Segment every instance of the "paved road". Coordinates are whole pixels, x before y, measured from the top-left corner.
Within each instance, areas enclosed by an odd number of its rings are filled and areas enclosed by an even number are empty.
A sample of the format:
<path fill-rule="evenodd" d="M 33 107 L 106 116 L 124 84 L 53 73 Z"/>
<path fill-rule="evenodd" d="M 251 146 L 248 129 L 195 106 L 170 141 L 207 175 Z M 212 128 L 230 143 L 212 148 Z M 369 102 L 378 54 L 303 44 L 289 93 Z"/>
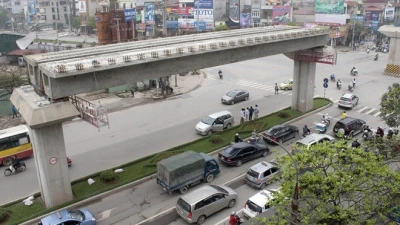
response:
<path fill-rule="evenodd" d="M 110 129 L 103 129 L 99 132 L 93 127 L 84 121 L 76 121 L 64 124 L 64 130 L 67 154 L 73 161 L 73 165 L 70 169 L 70 178 L 74 179 L 142 157 L 146 155 L 161 151 L 192 140 L 199 138 L 194 129 L 195 124 L 204 116 L 211 113 L 226 109 L 234 113 L 237 122 L 240 108 L 256 104 L 260 106 L 261 116 L 291 105 L 291 91 L 282 92 L 278 95 L 273 94 L 273 84 L 292 77 L 293 62 L 283 55 L 279 55 L 213 68 L 205 69 L 210 75 L 204 82 L 202 87 L 188 94 L 154 104 L 145 105 L 109 114 L 111 125 Z M 316 95 L 323 96 L 322 79 L 333 72 L 343 81 L 344 87 L 351 79 L 349 72 L 352 66 L 357 66 L 359 73 L 357 87 L 354 93 L 360 95 L 360 106 L 360 112 L 375 115 L 377 110 L 370 112 L 373 108 L 378 109 L 380 96 L 392 82 L 397 81 L 396 78 L 381 75 L 386 61 L 386 56 L 381 54 L 380 61 L 374 62 L 372 54 L 360 53 L 339 54 L 337 66 L 323 65 L 318 65 L 316 80 L 322 84 L 316 86 Z M 0 204 L 26 196 L 39 190 L 35 167 L 33 158 L 26 160 L 28 171 L 14 176 L 6 177 L 0 176 L 0 182 L 6 185 L 0 186 Z M 242 88 L 250 91 L 251 97 L 249 101 L 232 106 L 227 106 L 220 104 L 220 96 L 235 88 Z M 337 90 L 332 83 L 326 93 L 327 97 L 337 101 L 345 90 Z M 224 79 L 220 80 L 215 76 L 220 67 L 224 72 Z"/>
<path fill-rule="evenodd" d="M 97 43 L 98 42 L 97 37 L 98 36 L 90 36 L 84 35 L 78 36 L 74 34 L 75 35 L 69 35 L 67 30 L 66 28 L 66 32 L 60 32 L 58 36 L 59 41 L 60 40 L 67 41 L 82 42 L 84 41 L 88 43 L 96 42 Z M 36 33 L 36 37 L 40 39 L 52 40 L 56 40 L 57 38 L 57 34 L 55 30 L 50 30 L 48 31 L 44 31 L 34 32 Z"/>

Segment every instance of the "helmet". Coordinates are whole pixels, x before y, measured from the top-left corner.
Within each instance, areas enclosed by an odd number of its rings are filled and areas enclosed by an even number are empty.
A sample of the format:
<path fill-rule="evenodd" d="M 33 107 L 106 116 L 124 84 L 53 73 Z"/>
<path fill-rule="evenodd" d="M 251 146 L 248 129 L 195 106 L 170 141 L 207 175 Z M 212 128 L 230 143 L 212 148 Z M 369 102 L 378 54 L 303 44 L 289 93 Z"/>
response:
<path fill-rule="evenodd" d="M 239 136 L 238 132 L 237 134 L 236 132 L 236 136 Z"/>
<path fill-rule="evenodd" d="M 232 210 L 231 215 L 236 215 L 236 213 L 237 212 L 233 211 Z"/>

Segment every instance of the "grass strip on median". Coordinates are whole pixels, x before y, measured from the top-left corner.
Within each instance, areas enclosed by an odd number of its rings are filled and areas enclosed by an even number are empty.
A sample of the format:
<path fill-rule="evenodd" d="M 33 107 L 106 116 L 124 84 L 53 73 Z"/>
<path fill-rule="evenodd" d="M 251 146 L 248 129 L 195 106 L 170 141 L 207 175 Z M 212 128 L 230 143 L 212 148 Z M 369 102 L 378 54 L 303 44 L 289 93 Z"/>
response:
<path fill-rule="evenodd" d="M 165 151 L 158 153 L 124 164 L 113 169 L 121 168 L 125 169 L 123 173 L 118 174 L 118 180 L 111 184 L 106 184 L 100 181 L 99 172 L 76 180 L 71 183 L 75 199 L 72 201 L 50 209 L 45 209 L 40 199 L 40 194 L 35 194 L 34 204 L 30 206 L 26 206 L 19 200 L 13 202 L 3 206 L 9 211 L 9 215 L 5 222 L 0 222 L 0 225 L 12 225 L 21 223 L 74 203 L 113 189 L 120 186 L 133 182 L 156 172 L 156 162 L 175 154 L 178 154 L 184 151 L 191 150 L 199 152 L 209 153 L 228 145 L 232 142 L 236 133 L 239 133 L 242 138 L 246 138 L 251 136 L 251 132 L 255 129 L 259 132 L 263 131 L 275 125 L 283 123 L 296 118 L 304 114 L 298 111 L 287 108 L 276 112 L 259 118 L 259 119 L 235 126 L 218 134 L 223 141 L 217 144 L 210 143 L 210 136 L 200 138 L 191 142 L 175 147 Z M 330 103 L 331 101 L 317 97 L 314 101 L 313 110 L 320 108 Z M 90 185 L 87 184 L 88 177 L 96 181 L 94 184 Z"/>

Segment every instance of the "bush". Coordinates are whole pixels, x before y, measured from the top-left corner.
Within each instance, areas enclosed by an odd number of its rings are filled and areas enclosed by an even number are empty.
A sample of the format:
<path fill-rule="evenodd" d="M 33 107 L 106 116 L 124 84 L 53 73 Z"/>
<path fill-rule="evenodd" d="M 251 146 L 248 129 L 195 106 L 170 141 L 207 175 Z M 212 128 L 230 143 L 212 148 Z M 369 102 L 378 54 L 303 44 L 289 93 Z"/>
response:
<path fill-rule="evenodd" d="M 6 218 L 7 214 L 7 210 L 5 208 L 1 207 L 0 208 L 0 222 L 4 221 Z"/>
<path fill-rule="evenodd" d="M 209 141 L 214 144 L 218 144 L 223 142 L 223 140 L 221 136 L 219 135 L 214 135 L 210 137 Z"/>
<path fill-rule="evenodd" d="M 113 170 L 109 169 L 110 170 L 106 170 L 100 173 L 100 180 L 106 182 L 111 182 L 115 180 L 118 176 L 117 175 Z"/>
<path fill-rule="evenodd" d="M 281 112 L 279 112 L 277 116 L 280 118 L 289 118 L 292 116 L 288 113 L 283 111 Z"/>

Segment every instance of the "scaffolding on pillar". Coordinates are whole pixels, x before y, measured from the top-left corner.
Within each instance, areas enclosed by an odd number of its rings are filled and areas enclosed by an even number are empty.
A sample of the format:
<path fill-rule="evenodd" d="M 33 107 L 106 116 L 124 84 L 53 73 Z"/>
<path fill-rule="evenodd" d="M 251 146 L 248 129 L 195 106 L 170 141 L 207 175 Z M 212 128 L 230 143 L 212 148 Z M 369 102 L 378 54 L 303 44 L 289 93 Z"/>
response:
<path fill-rule="evenodd" d="M 313 62 L 327 64 L 336 65 L 337 59 L 337 53 L 335 49 L 331 47 L 327 47 L 309 49 L 297 51 L 294 54 L 294 60 L 309 62 Z"/>
<path fill-rule="evenodd" d="M 80 117 L 84 120 L 98 128 L 99 132 L 101 127 L 106 127 L 110 128 L 108 116 L 107 109 L 100 104 L 100 101 L 98 106 L 84 99 L 80 98 L 76 96 L 71 96 L 70 98 L 72 103 L 77 109 L 80 113 Z"/>

